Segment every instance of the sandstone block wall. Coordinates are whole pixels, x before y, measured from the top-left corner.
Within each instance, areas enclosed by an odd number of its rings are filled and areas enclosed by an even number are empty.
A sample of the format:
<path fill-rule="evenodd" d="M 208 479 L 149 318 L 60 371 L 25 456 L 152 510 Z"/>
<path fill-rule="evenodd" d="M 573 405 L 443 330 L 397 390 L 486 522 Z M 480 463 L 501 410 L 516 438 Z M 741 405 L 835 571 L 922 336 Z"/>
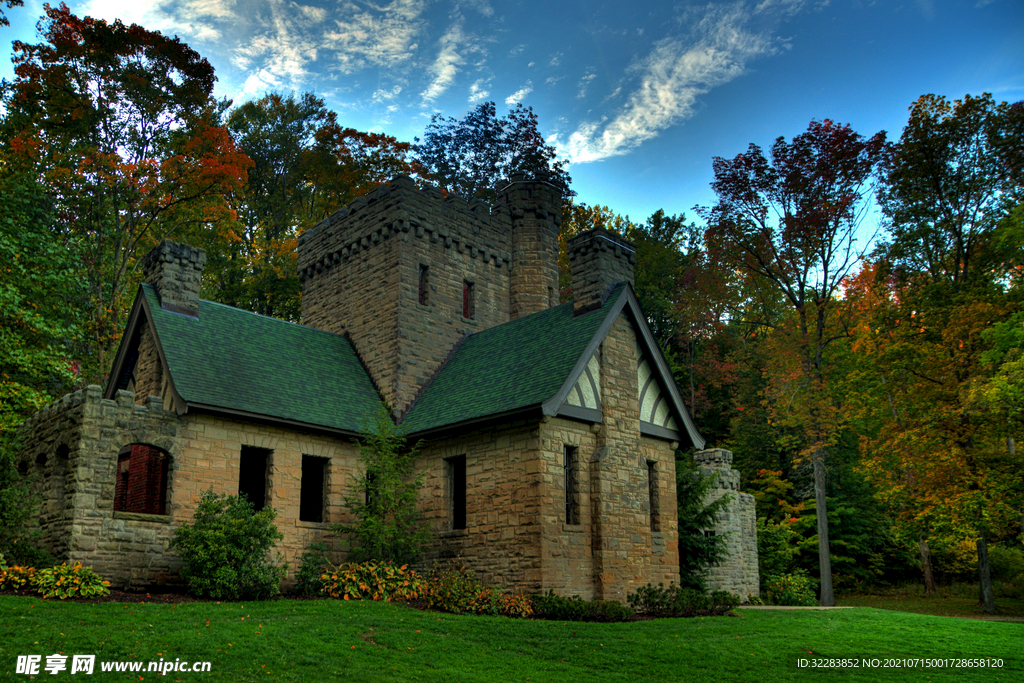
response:
<path fill-rule="evenodd" d="M 708 587 L 712 590 L 724 590 L 735 594 L 744 600 L 751 596 L 759 596 L 759 571 L 758 562 L 755 502 L 753 496 L 740 491 L 740 475 L 738 470 L 731 468 L 733 457 L 730 451 L 722 449 L 709 449 L 693 454 L 703 475 L 713 474 L 717 476 L 716 488 L 710 493 L 709 502 L 726 495 L 732 497 L 728 509 L 720 515 L 714 531 L 718 535 L 726 535 L 727 560 L 708 569 Z"/>

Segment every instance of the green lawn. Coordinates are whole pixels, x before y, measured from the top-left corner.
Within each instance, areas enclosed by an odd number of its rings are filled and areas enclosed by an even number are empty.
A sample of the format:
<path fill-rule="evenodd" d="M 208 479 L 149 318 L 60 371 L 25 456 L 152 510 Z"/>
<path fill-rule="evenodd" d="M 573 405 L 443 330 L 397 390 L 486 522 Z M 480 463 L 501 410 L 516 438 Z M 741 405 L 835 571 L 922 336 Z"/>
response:
<path fill-rule="evenodd" d="M 156 680 L 156 673 L 99 673 L 100 661 L 211 661 L 210 673 L 168 673 L 165 681 L 393 681 L 552 681 L 576 683 L 595 681 L 862 681 L 1024 681 L 1024 624 L 983 622 L 867 609 L 820 611 L 738 611 L 739 617 L 657 620 L 624 624 L 593 624 L 529 621 L 437 614 L 385 603 L 283 600 L 258 603 L 187 603 L 183 604 L 63 603 L 26 597 L 1 596 L 0 605 L 0 676 L 29 680 L 14 673 L 17 655 L 81 654 L 97 655 L 96 674 L 40 673 L 35 680 Z M 887 658 L 1002 658 L 1003 668 L 888 669 L 868 668 L 823 671 L 797 668 L 798 658 L 864 658 L 883 660 Z"/>
<path fill-rule="evenodd" d="M 921 587 L 916 584 L 897 588 L 879 589 L 869 593 L 837 597 L 837 604 L 858 607 L 871 607 L 938 616 L 1018 618 L 1024 618 L 1024 599 L 997 594 L 996 601 L 997 611 L 995 615 L 986 615 L 980 608 L 977 584 L 959 584 L 940 587 L 933 595 L 925 596 Z"/>

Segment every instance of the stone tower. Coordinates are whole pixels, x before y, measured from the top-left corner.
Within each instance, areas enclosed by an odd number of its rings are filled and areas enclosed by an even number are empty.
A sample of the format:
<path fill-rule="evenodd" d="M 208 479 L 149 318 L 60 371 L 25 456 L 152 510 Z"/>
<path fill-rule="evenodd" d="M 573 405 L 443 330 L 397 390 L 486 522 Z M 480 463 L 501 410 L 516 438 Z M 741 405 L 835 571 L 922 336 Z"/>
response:
<path fill-rule="evenodd" d="M 444 196 L 437 188 L 419 189 L 411 178 L 400 177 L 357 199 L 299 237 L 298 265 L 303 287 L 301 324 L 341 334 L 347 334 L 396 418 L 402 416 L 457 343 L 467 335 L 546 308 L 557 302 L 557 261 L 561 190 L 545 181 L 516 177 L 499 190 L 496 205 Z"/>

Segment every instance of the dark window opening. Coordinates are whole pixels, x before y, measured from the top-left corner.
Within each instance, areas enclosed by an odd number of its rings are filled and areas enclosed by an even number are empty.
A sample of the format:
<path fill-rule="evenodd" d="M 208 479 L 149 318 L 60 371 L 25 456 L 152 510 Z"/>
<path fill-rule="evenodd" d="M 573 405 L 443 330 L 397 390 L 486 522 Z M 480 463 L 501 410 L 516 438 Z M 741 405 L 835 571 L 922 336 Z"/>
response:
<path fill-rule="evenodd" d="M 373 513 L 375 504 L 376 482 L 376 474 L 373 472 L 367 472 L 365 476 L 365 504 L 369 512 Z"/>
<path fill-rule="evenodd" d="M 28 474 L 29 469 L 29 465 L 27 461 L 21 460 L 18 465 L 17 469 L 20 475 L 24 476 Z"/>
<path fill-rule="evenodd" d="M 300 510 L 299 517 L 300 521 L 317 522 L 323 522 L 325 493 L 326 473 L 329 460 L 325 458 L 303 455 L 300 491 Z"/>
<path fill-rule="evenodd" d="M 422 305 L 429 305 L 429 298 L 428 294 L 429 286 L 429 267 L 421 264 L 419 268 L 419 279 L 418 302 Z"/>
<path fill-rule="evenodd" d="M 706 537 L 714 537 L 717 535 L 716 534 L 715 530 L 704 530 L 702 534 Z"/>
<path fill-rule="evenodd" d="M 656 465 L 655 461 L 647 461 L 648 491 L 650 515 L 650 526 L 652 532 L 660 532 L 660 522 L 659 499 L 657 486 Z"/>
<path fill-rule="evenodd" d="M 256 447 L 241 446 L 238 489 L 239 495 L 245 495 L 252 504 L 255 511 L 261 511 L 266 505 L 266 494 L 268 486 L 268 469 L 270 450 Z"/>
<path fill-rule="evenodd" d="M 475 290 L 475 284 L 464 280 L 463 301 L 463 310 L 462 314 L 465 319 L 475 319 L 475 304 L 474 300 Z"/>
<path fill-rule="evenodd" d="M 36 465 L 43 468 L 46 464 L 48 459 L 45 453 L 40 453 L 37 457 L 35 461 Z"/>
<path fill-rule="evenodd" d="M 170 460 L 166 453 L 157 448 L 144 444 L 133 444 L 122 449 L 119 454 L 116 473 L 114 497 L 114 511 L 161 515 L 166 514 L 166 505 L 169 465 Z"/>
<path fill-rule="evenodd" d="M 451 529 L 465 529 L 467 525 L 466 498 L 467 489 L 466 474 L 466 455 L 446 459 L 449 489 L 449 503 L 451 514 Z"/>
<path fill-rule="evenodd" d="M 572 525 L 579 524 L 579 507 L 577 499 L 577 473 L 576 454 L 577 450 L 575 446 L 566 445 L 564 448 L 564 469 L 565 491 L 565 523 Z"/>

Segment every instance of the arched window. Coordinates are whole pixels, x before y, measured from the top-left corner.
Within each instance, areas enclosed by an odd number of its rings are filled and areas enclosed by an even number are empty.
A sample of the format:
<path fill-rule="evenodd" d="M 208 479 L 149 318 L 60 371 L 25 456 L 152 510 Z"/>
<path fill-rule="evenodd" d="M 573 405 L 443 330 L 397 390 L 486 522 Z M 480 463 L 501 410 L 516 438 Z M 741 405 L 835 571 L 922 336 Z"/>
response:
<path fill-rule="evenodd" d="M 161 515 L 166 514 L 167 483 L 170 458 L 164 451 L 153 446 L 145 444 L 132 444 L 121 449 L 118 458 L 114 502 L 114 511 Z"/>

